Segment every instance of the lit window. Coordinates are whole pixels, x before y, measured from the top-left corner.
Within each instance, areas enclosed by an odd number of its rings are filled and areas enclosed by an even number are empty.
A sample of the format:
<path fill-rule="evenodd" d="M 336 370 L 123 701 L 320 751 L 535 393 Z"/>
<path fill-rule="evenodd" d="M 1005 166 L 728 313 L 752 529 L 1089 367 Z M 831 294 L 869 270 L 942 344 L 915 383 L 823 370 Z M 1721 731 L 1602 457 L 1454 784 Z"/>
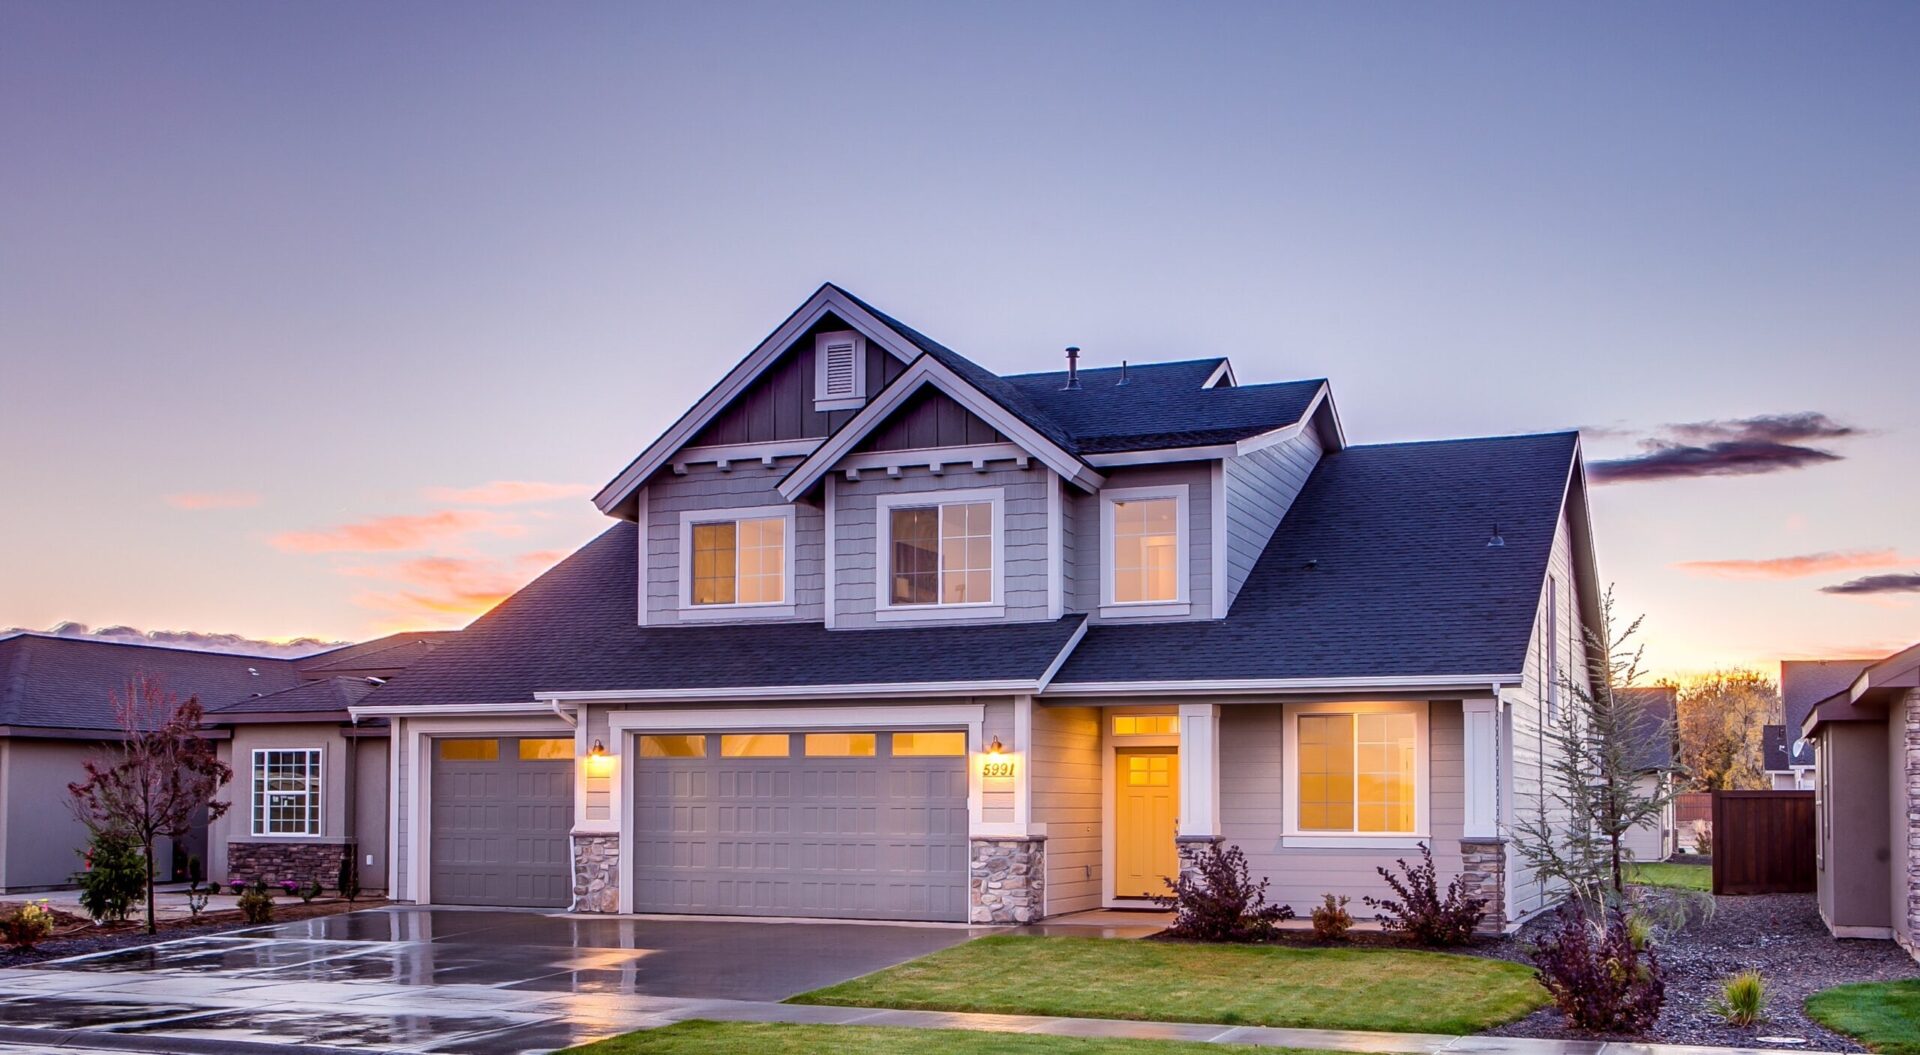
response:
<path fill-rule="evenodd" d="M 1172 497 L 1117 501 L 1112 502 L 1113 603 L 1171 602 L 1179 598 L 1178 537 L 1178 500 Z"/>
<path fill-rule="evenodd" d="M 443 761 L 497 761 L 499 754 L 499 744 L 498 739 L 443 739 L 438 742 L 439 755 Z"/>
<path fill-rule="evenodd" d="M 787 757 L 790 753 L 789 735 L 785 734 L 728 734 L 721 737 L 721 756 L 732 758 Z"/>
<path fill-rule="evenodd" d="M 527 738 L 518 741 L 518 757 L 522 760 L 572 760 L 575 756 L 575 744 L 572 738 L 535 739 Z"/>
<path fill-rule="evenodd" d="M 1167 755 L 1129 755 L 1127 759 L 1127 782 L 1129 786 L 1140 787 L 1165 787 L 1171 785 L 1171 757 Z"/>
<path fill-rule="evenodd" d="M 640 758 L 701 758 L 706 756 L 706 737 L 702 735 L 644 735 L 639 738 Z"/>
<path fill-rule="evenodd" d="M 252 834 L 257 835 L 317 836 L 321 834 L 321 751 L 317 749 L 268 749 L 252 751 Z"/>
<path fill-rule="evenodd" d="M 873 757 L 876 753 L 876 733 L 807 733 L 804 739 L 804 752 L 807 757 Z"/>
<path fill-rule="evenodd" d="M 1143 735 L 1178 735 L 1178 717 L 1174 715 L 1118 715 L 1113 718 L 1113 734 L 1120 736 Z"/>
<path fill-rule="evenodd" d="M 1296 721 L 1297 826 L 1301 832 L 1413 833 L 1416 829 L 1418 721 L 1411 712 L 1366 712 L 1357 714 L 1302 714 Z"/>
<path fill-rule="evenodd" d="M 895 507 L 889 510 L 889 580 L 888 603 L 893 606 L 982 604 L 992 602 L 993 556 L 993 504 L 985 501 L 914 507 Z"/>
<path fill-rule="evenodd" d="M 892 754 L 897 757 L 946 757 L 961 756 L 966 753 L 966 732 L 899 732 L 892 735 Z"/>
<path fill-rule="evenodd" d="M 691 557 L 689 599 L 693 605 L 778 604 L 785 600 L 786 547 L 787 521 L 785 516 L 692 523 L 690 535 Z"/>

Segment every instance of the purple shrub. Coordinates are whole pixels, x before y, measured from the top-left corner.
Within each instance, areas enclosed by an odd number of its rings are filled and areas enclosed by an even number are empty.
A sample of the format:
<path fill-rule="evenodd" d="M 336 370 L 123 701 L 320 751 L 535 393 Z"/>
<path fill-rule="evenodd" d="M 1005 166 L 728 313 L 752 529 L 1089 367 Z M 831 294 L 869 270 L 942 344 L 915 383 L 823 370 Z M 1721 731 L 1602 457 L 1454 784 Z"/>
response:
<path fill-rule="evenodd" d="M 1253 884 L 1244 854 L 1237 846 L 1211 846 L 1197 854 L 1192 871 L 1184 870 L 1177 880 L 1166 881 L 1172 894 L 1154 898 L 1161 906 L 1175 910 L 1175 920 L 1166 932 L 1175 937 L 1214 942 L 1254 942 L 1272 939 L 1277 923 L 1294 918 L 1295 913 L 1289 906 L 1266 904 L 1267 878 Z"/>
<path fill-rule="evenodd" d="M 1411 867 L 1404 858 L 1396 862 L 1401 874 L 1397 875 L 1383 866 L 1376 869 L 1396 896 L 1391 898 L 1363 897 L 1366 906 L 1379 910 L 1377 918 L 1385 930 L 1403 935 L 1418 944 L 1433 947 L 1459 946 L 1468 943 L 1486 912 L 1487 899 L 1468 894 L 1464 877 L 1456 876 L 1442 897 L 1437 884 L 1437 873 L 1430 848 L 1423 842 L 1419 844 L 1422 863 Z"/>
<path fill-rule="evenodd" d="M 1602 922 L 1591 920 L 1579 900 L 1569 900 L 1560 907 L 1553 933 L 1529 952 L 1540 980 L 1571 1027 L 1601 1033 L 1638 1034 L 1652 1027 L 1664 1003 L 1664 980 L 1653 951 L 1636 947 L 1624 911 L 1616 907 L 1608 910 Z"/>

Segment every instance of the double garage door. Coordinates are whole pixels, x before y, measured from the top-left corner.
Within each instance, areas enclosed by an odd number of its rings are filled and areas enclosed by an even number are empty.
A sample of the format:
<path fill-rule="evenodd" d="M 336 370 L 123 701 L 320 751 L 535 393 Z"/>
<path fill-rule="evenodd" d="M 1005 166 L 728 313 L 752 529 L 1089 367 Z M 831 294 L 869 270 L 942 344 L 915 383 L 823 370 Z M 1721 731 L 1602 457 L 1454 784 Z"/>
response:
<path fill-rule="evenodd" d="M 968 830 L 965 732 L 847 732 L 835 731 L 642 735 L 631 756 L 635 794 L 629 826 L 634 842 L 634 910 L 641 912 L 959 921 L 966 920 Z"/>

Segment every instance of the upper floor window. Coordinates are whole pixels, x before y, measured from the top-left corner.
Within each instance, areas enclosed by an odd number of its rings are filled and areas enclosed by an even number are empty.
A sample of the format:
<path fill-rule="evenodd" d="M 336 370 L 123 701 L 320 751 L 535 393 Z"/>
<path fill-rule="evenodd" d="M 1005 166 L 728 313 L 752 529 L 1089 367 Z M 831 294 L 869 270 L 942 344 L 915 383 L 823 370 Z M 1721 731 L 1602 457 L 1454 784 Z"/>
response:
<path fill-rule="evenodd" d="M 694 512 L 682 514 L 682 606 L 686 609 L 791 605 L 791 558 L 793 522 L 792 507 L 772 507 L 755 509 Z"/>
<path fill-rule="evenodd" d="M 1111 606 L 1177 605 L 1187 601 L 1187 489 L 1184 484 L 1165 487 L 1112 489 L 1102 494 L 1103 565 L 1103 604 Z"/>
<path fill-rule="evenodd" d="M 948 492 L 930 495 L 886 495 L 879 497 L 877 513 L 881 522 L 881 611 L 958 607 L 981 608 L 999 604 L 999 584 L 1001 499 L 998 489 Z"/>
<path fill-rule="evenodd" d="M 322 750 L 314 749 L 261 749 L 252 751 L 251 832 L 257 836 L 317 836 L 321 834 L 321 782 Z"/>
<path fill-rule="evenodd" d="M 815 410 L 822 411 L 857 409 L 865 404 L 865 375 L 866 347 L 865 338 L 857 332 L 849 330 L 818 334 L 815 339 Z"/>

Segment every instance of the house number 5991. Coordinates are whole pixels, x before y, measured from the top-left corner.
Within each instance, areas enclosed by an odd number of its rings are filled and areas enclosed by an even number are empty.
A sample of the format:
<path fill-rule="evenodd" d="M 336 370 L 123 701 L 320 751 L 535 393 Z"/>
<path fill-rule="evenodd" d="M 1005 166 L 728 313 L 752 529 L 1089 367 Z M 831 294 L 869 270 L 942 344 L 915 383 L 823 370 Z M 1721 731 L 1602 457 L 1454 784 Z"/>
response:
<path fill-rule="evenodd" d="M 1014 773 L 1014 763 L 1010 761 L 990 761 L 984 763 L 983 776 L 988 777 L 1012 777 Z"/>

